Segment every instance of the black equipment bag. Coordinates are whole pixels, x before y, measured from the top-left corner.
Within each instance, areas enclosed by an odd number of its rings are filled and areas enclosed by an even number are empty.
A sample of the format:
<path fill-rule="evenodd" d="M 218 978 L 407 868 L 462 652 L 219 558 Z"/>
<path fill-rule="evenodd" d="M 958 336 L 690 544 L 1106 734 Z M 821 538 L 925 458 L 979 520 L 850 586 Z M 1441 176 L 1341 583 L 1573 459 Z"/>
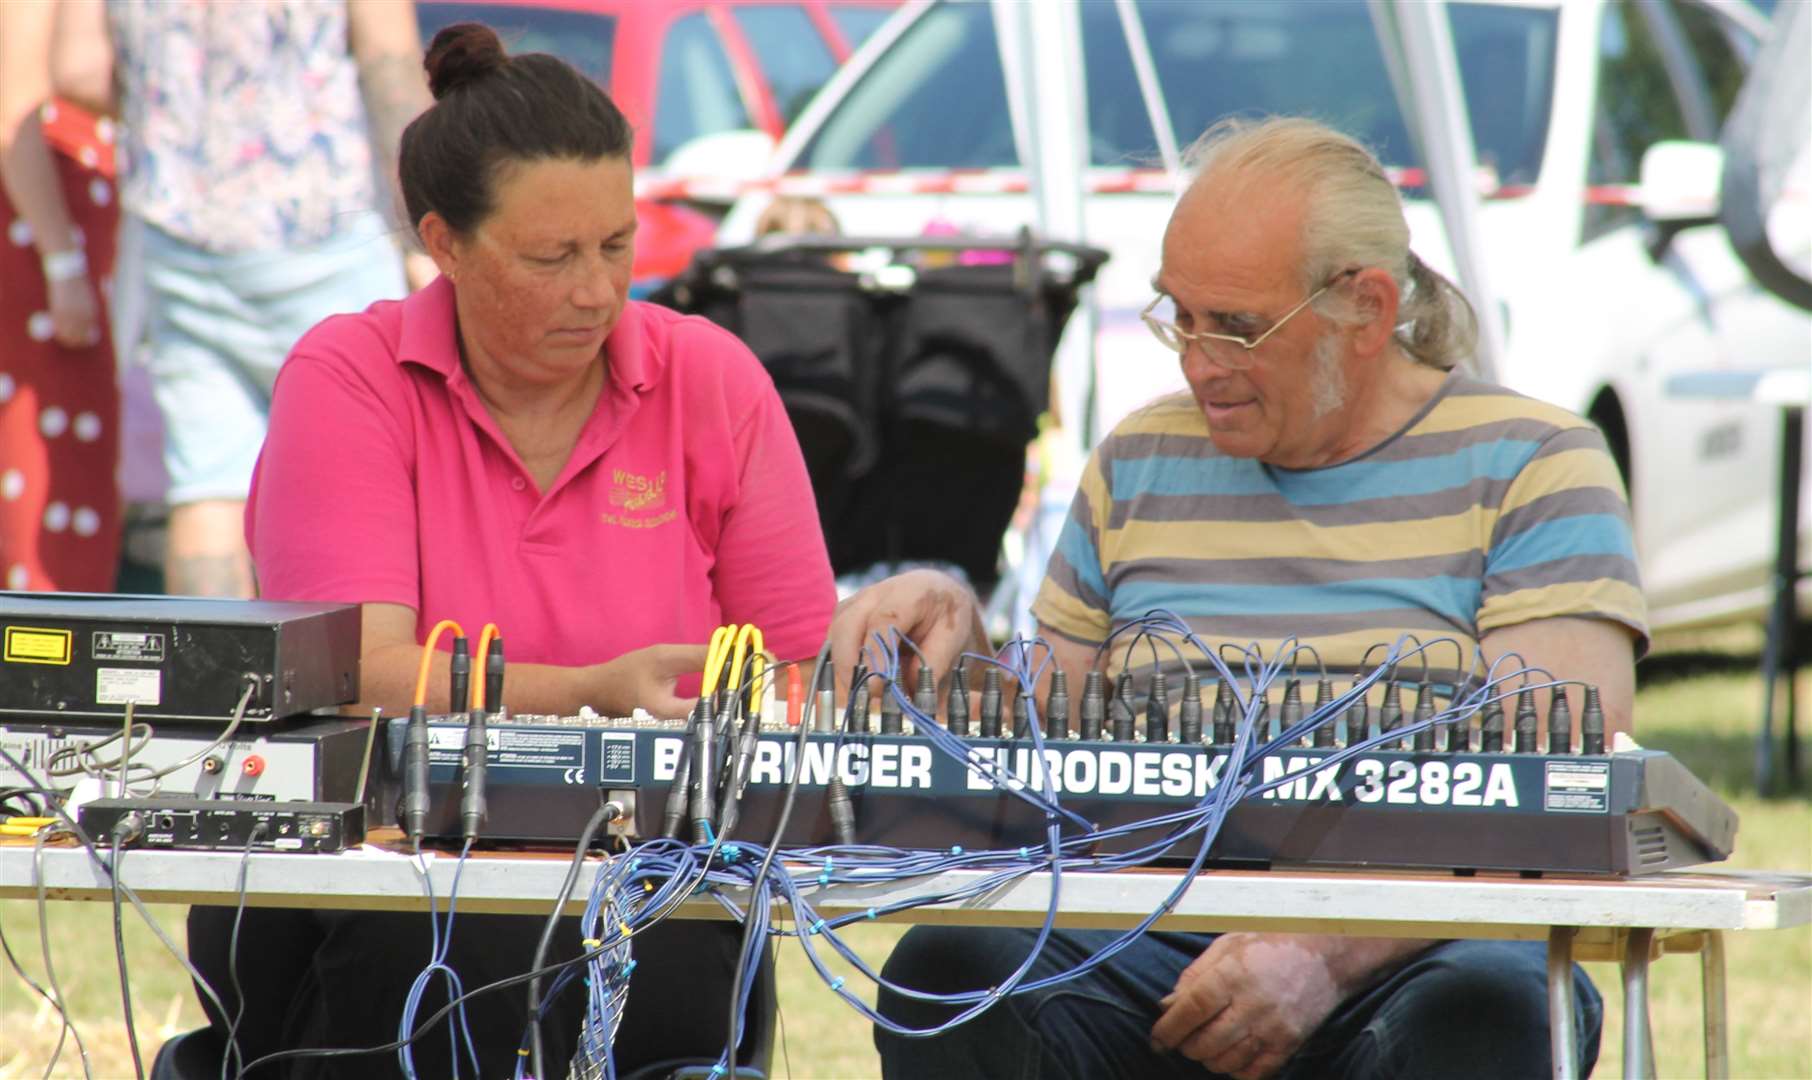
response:
<path fill-rule="evenodd" d="M 1051 357 L 1066 320 L 1106 254 L 1098 249 L 1034 242 L 1024 233 L 1017 247 L 935 238 L 891 240 L 773 236 L 748 247 L 700 251 L 689 268 L 651 299 L 682 311 L 704 315 L 740 336 L 769 370 L 801 442 L 835 573 L 842 574 L 885 562 L 926 561 L 955 564 L 984 591 L 998 580 L 998 547 L 1024 485 L 1026 451 L 1049 400 Z M 838 252 L 891 250 L 894 262 L 860 271 L 839 268 Z M 977 261 L 962 258 L 965 251 L 987 252 Z"/>

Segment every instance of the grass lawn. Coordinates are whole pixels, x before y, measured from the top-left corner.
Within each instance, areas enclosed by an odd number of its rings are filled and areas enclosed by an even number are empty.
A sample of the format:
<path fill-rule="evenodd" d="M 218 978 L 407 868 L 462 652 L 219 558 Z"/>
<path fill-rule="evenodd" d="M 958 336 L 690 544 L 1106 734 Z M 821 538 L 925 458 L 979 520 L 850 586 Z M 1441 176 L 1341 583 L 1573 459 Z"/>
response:
<path fill-rule="evenodd" d="M 1812 873 L 1812 799 L 1806 794 L 1763 800 L 1755 794 L 1750 761 L 1760 694 L 1753 653 L 1676 650 L 1643 663 L 1636 721 L 1643 743 L 1673 753 L 1736 808 L 1743 822 L 1732 866 Z M 1730 1046 L 1735 1077 L 1812 1078 L 1812 927 L 1788 931 L 1730 935 L 1727 940 Z M 100 904 L 51 904 L 48 929 L 53 960 L 97 1077 L 131 1077 L 133 1070 L 123 1021 L 109 906 Z M 776 1075 L 804 1078 L 853 1078 L 879 1075 L 866 1024 L 826 988 L 796 946 L 786 943 L 779 953 L 782 1034 L 774 1062 Z M 156 1045 L 171 1034 L 199 1025 L 202 1017 L 181 969 L 129 909 L 125 921 L 126 950 L 140 1049 L 147 1063 Z M 1670 955 L 1651 967 L 1652 1018 L 1661 1077 L 1703 1076 L 1697 957 Z M 53 1012 L 10 973 L 0 978 L 0 1080 L 41 1076 L 59 1034 Z M 0 924 L 13 951 L 34 979 L 44 982 L 36 908 L 29 902 L 0 902 Z M 1610 1007 L 1597 1074 L 1621 1075 L 1621 990 L 1615 965 L 1588 965 Z M 871 964 L 879 966 L 900 929 L 876 924 L 851 931 L 846 937 Z M 154 907 L 165 930 L 182 942 L 183 908 Z M 71 1044 L 52 1075 L 79 1078 L 83 1072 Z M 852 970 L 839 968 L 853 990 L 862 986 Z M 1801 685 L 1801 699 L 1812 702 L 1812 676 Z"/>

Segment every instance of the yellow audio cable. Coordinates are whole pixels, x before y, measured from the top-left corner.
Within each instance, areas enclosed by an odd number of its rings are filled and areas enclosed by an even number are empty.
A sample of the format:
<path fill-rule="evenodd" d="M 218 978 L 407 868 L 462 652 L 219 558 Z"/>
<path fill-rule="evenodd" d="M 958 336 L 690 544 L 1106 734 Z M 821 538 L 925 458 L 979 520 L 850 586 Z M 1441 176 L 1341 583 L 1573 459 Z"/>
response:
<path fill-rule="evenodd" d="M 726 655 L 731 646 L 735 630 L 734 626 L 720 626 L 713 633 L 708 644 L 707 654 L 701 685 L 701 696 L 709 699 L 716 689 Z"/>
<path fill-rule="evenodd" d="M 763 635 L 760 629 L 752 624 L 745 624 L 737 629 L 732 657 L 730 690 L 738 689 L 741 685 L 744 665 L 747 661 L 751 666 L 751 683 L 757 685 L 758 672 L 763 670 L 760 654 L 765 651 Z M 756 657 L 751 659 L 751 653 Z"/>

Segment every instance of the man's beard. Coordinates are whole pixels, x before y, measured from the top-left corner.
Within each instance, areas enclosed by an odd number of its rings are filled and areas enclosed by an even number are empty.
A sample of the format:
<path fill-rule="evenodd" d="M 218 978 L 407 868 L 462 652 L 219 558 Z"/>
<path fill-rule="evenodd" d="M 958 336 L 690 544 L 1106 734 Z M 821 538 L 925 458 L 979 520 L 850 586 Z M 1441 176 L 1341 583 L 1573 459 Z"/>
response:
<path fill-rule="evenodd" d="M 1347 387 L 1342 363 L 1340 334 L 1331 332 L 1320 339 L 1314 347 L 1311 393 L 1312 417 L 1317 420 L 1340 408 L 1345 403 Z"/>

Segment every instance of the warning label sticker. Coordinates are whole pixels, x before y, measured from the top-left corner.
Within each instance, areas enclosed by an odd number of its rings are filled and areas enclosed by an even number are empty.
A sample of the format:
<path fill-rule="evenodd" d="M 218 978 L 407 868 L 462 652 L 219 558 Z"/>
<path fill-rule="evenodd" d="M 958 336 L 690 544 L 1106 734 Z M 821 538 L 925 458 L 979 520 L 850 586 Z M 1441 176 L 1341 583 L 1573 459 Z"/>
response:
<path fill-rule="evenodd" d="M 563 773 L 560 779 L 567 783 L 583 783 L 586 769 L 585 737 L 583 731 L 486 727 L 487 765 L 494 768 L 553 770 Z M 433 765 L 458 765 L 463 754 L 466 732 L 462 727 L 437 725 L 430 728 L 430 760 Z"/>
<path fill-rule="evenodd" d="M 584 732 L 541 729 L 504 729 L 491 750 L 489 761 L 492 765 L 567 770 L 584 767 L 585 761 Z"/>
<path fill-rule="evenodd" d="M 95 631 L 92 636 L 92 655 L 96 660 L 134 662 L 162 663 L 165 658 L 165 635 L 157 633 L 134 633 L 110 631 Z"/>
<path fill-rule="evenodd" d="M 1608 813 L 1609 762 L 1571 761 L 1549 761 L 1545 763 L 1544 809 L 1556 812 L 1591 813 Z"/>
<path fill-rule="evenodd" d="M 68 630 L 19 626 L 6 626 L 4 633 L 4 661 L 9 662 L 66 665 L 72 661 L 72 632 Z"/>

